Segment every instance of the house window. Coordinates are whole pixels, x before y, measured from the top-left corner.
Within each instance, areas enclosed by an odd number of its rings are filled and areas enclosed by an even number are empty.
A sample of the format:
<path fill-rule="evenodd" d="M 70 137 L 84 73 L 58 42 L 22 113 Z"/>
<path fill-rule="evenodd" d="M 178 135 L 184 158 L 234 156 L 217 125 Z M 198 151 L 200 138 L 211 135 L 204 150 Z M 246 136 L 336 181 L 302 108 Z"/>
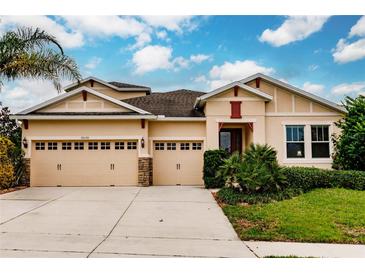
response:
<path fill-rule="evenodd" d="M 130 150 L 137 149 L 137 142 L 135 141 L 130 141 L 128 142 L 127 143 L 127 149 Z"/>
<path fill-rule="evenodd" d="M 77 150 L 84 150 L 84 142 L 75 142 L 74 145 L 74 149 Z"/>
<path fill-rule="evenodd" d="M 57 150 L 57 142 L 48 142 L 48 150 Z"/>
<path fill-rule="evenodd" d="M 192 145 L 192 150 L 201 150 L 202 148 L 202 143 L 198 142 L 200 143 L 197 143 L 193 142 Z"/>
<path fill-rule="evenodd" d="M 189 150 L 190 148 L 190 144 L 188 143 L 180 143 L 180 150 Z"/>
<path fill-rule="evenodd" d="M 36 142 L 35 147 L 36 150 L 45 150 L 45 143 L 43 142 Z"/>
<path fill-rule="evenodd" d="M 88 149 L 91 150 L 97 150 L 98 148 L 98 142 L 89 142 L 88 145 Z"/>
<path fill-rule="evenodd" d="M 101 142 L 101 150 L 110 150 L 110 142 Z"/>
<path fill-rule="evenodd" d="M 164 150 L 165 144 L 163 143 L 155 143 L 155 150 Z"/>
<path fill-rule="evenodd" d="M 72 143 L 70 142 L 63 142 L 62 145 L 62 150 L 71 150 L 72 148 Z"/>
<path fill-rule="evenodd" d="M 312 152 L 312 158 L 329 158 L 330 156 L 330 151 L 329 130 L 329 126 L 327 125 L 312 125 L 311 128 L 311 138 L 312 144 L 311 142 Z"/>
<path fill-rule="evenodd" d="M 115 150 L 124 150 L 124 142 L 115 142 Z"/>
<path fill-rule="evenodd" d="M 286 126 L 286 142 L 287 158 L 304 158 L 305 156 L 304 131 L 304 126 L 302 125 L 289 125 L 291 126 Z"/>
<path fill-rule="evenodd" d="M 241 102 L 239 101 L 233 101 L 229 102 L 231 103 L 231 118 L 239 118 L 243 117 L 241 115 Z"/>
<path fill-rule="evenodd" d="M 167 150 L 176 150 L 176 143 L 167 143 Z"/>

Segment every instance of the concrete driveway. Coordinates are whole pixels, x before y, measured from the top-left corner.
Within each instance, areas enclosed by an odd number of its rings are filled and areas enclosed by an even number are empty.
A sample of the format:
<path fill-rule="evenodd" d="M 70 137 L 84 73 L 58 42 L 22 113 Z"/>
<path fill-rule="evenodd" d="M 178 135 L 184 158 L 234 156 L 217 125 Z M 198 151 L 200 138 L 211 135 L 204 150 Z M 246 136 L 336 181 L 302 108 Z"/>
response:
<path fill-rule="evenodd" d="M 176 256 L 199 257 L 254 257 L 253 253 L 239 239 L 228 221 L 208 190 L 196 187 L 155 187 L 144 188 L 133 187 L 55 188 L 30 188 L 6 194 L 0 195 L 0 257 L 169 257 Z"/>

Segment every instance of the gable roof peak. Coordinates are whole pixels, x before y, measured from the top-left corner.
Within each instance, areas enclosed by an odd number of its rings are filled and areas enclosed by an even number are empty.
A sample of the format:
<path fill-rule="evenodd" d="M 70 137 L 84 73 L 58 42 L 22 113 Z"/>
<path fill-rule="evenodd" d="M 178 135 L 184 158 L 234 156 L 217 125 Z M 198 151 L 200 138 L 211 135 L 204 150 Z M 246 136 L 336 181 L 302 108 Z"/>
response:
<path fill-rule="evenodd" d="M 85 83 L 91 80 L 97 82 L 101 84 L 109 87 L 117 91 L 146 91 L 148 95 L 151 91 L 151 87 L 142 86 L 131 84 L 124 83 L 113 81 L 109 82 L 105 81 L 93 76 L 88 76 L 90 77 L 85 78 L 78 82 L 73 83 L 64 87 L 64 90 L 67 92 L 81 86 L 81 84 Z"/>

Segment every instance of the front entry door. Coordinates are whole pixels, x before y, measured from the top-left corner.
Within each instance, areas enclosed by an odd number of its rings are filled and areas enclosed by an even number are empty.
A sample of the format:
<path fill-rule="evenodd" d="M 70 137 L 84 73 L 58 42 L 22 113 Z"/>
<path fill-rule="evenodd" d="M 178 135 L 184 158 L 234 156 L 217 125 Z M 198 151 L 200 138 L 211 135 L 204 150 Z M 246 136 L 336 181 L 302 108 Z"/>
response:
<path fill-rule="evenodd" d="M 242 129 L 240 128 L 225 128 L 220 130 L 219 137 L 219 145 L 220 149 L 226 150 L 227 152 L 232 153 L 236 151 L 240 152 L 241 154 L 242 150 Z"/>

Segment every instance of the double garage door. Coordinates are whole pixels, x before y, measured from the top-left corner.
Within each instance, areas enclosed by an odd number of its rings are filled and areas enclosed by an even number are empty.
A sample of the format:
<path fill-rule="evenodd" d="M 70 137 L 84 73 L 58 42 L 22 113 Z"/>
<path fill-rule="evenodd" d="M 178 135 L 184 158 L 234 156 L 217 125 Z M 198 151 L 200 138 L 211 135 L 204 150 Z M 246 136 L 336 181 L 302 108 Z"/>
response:
<path fill-rule="evenodd" d="M 95 141 L 33 141 L 32 146 L 31 171 L 31 186 L 108 186 L 112 185 L 119 186 L 134 186 L 138 184 L 138 165 L 137 140 L 129 140 L 107 141 L 93 140 Z"/>
<path fill-rule="evenodd" d="M 203 142 L 199 141 L 167 141 L 165 142 L 157 141 L 153 143 L 153 185 L 203 185 L 202 175 L 203 165 Z"/>

